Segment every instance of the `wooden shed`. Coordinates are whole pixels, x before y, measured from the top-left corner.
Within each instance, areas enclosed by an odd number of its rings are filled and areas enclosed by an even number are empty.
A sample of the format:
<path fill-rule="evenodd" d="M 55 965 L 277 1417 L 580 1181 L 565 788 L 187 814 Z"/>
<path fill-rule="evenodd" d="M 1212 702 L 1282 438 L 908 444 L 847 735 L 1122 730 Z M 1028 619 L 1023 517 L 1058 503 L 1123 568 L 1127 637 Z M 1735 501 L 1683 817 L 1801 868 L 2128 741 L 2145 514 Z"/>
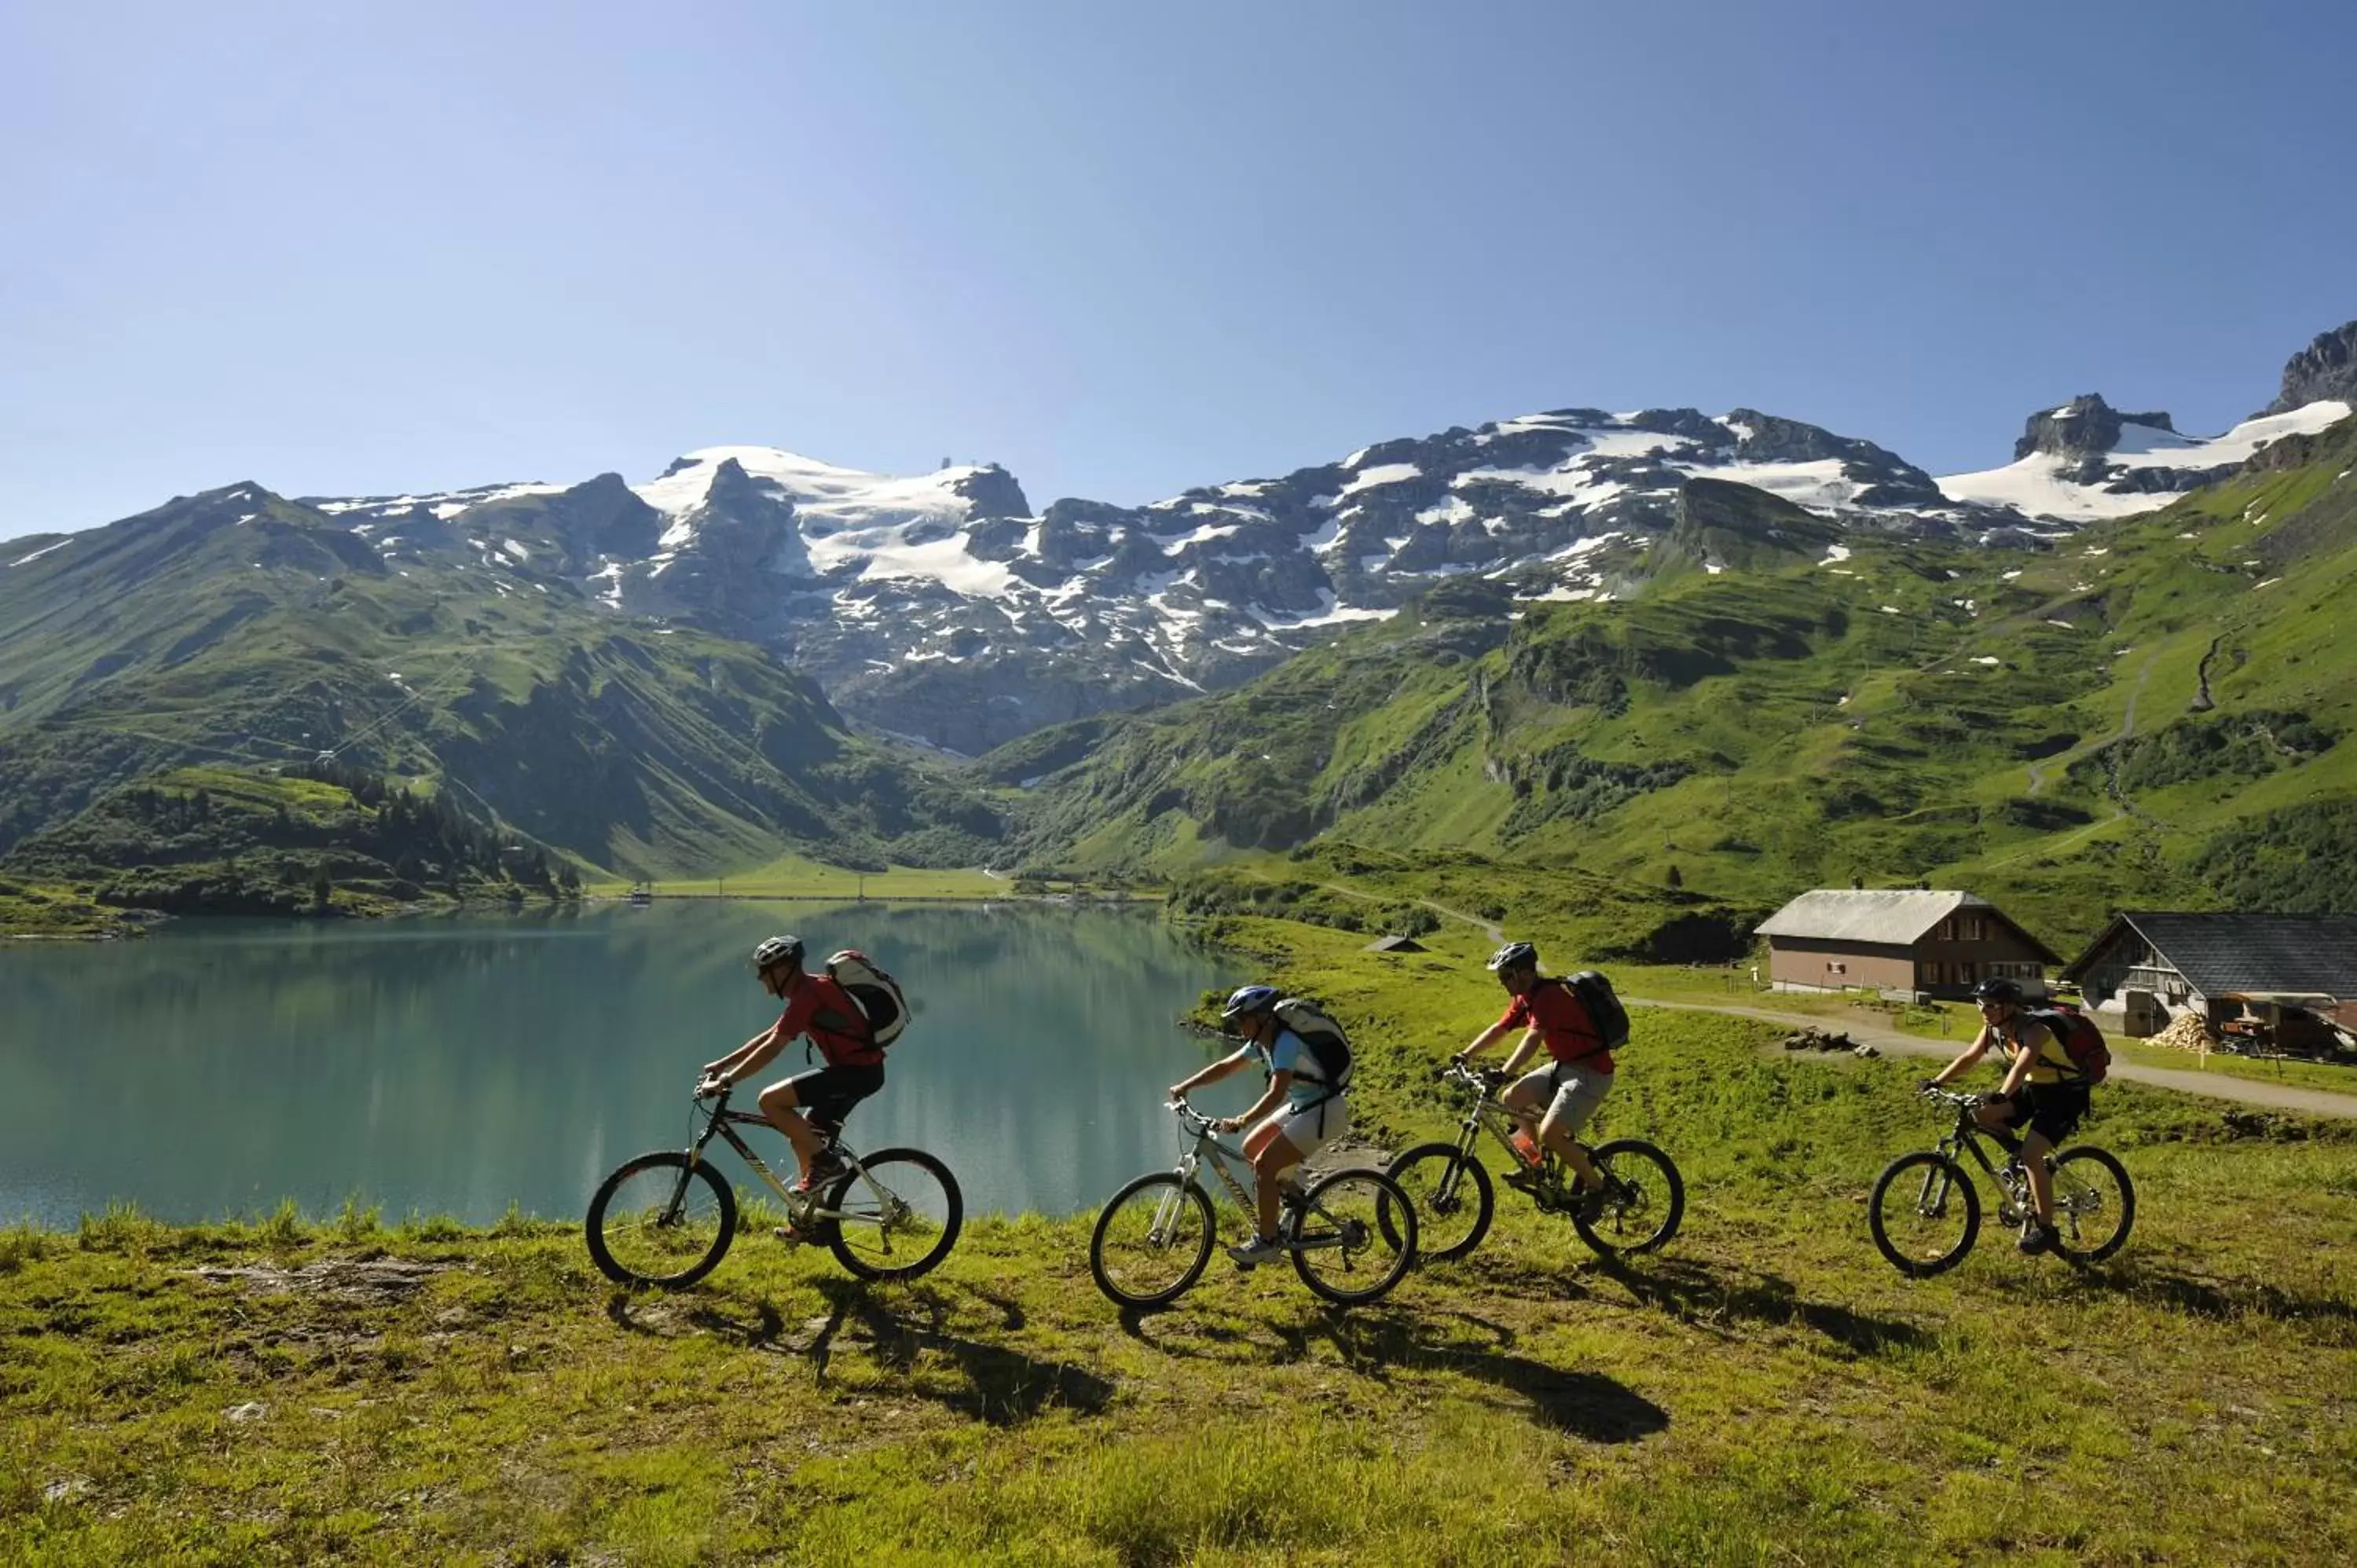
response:
<path fill-rule="evenodd" d="M 2213 1029 L 2249 1012 L 2245 999 L 2301 998 L 2318 1015 L 2335 1015 L 2326 1000 L 2357 1001 L 2357 917 L 2229 912 L 2123 911 L 2062 971 L 2062 978 L 2077 982 L 2090 1007 L 2124 1010 L 2132 1034 L 2141 1011 L 2129 1005 L 2131 996 L 2150 996 L 2160 1005 L 2148 1015 L 2163 1023 L 2171 1013 L 2197 1009 Z"/>
<path fill-rule="evenodd" d="M 1963 998 L 1982 980 L 2002 976 L 2040 983 L 2047 966 L 2061 964 L 2061 957 L 1988 902 L 1966 892 L 1926 890 L 1815 890 L 1793 899 L 1756 929 L 1770 944 L 1770 980 L 1776 989 L 1834 991 L 1858 988 L 1932 997 Z"/>

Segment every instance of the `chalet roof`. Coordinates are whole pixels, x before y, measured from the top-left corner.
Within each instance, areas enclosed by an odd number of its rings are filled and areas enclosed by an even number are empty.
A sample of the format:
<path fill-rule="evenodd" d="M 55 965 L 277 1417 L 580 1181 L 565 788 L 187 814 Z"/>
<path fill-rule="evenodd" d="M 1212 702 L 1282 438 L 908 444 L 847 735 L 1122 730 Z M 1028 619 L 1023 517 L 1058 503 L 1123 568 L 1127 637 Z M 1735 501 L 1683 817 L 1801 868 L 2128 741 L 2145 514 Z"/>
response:
<path fill-rule="evenodd" d="M 1381 937 L 1366 945 L 1364 950 L 1372 952 L 1422 952 L 1426 950 L 1425 947 L 1411 937 L 1401 933 Z"/>
<path fill-rule="evenodd" d="M 1890 890 L 1815 890 L 1795 897 L 1755 930 L 1757 935 L 1910 945 L 1959 908 L 1994 908 L 1985 900 L 1963 891 Z"/>
<path fill-rule="evenodd" d="M 2229 992 L 2307 992 L 2357 998 L 2357 917 L 2218 912 L 2124 911 L 2063 972 L 2064 979 L 2075 977 L 2125 930 L 2132 929 L 2201 994 L 2215 997 Z"/>

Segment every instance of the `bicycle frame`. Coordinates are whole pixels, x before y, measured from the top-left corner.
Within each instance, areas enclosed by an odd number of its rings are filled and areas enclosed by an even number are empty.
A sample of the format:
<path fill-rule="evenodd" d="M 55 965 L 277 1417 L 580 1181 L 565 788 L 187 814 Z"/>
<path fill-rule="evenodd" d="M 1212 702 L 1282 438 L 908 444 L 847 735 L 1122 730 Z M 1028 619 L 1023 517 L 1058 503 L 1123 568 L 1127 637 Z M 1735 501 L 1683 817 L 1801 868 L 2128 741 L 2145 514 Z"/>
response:
<path fill-rule="evenodd" d="M 1477 1073 L 1466 1067 L 1451 1065 L 1443 1077 L 1472 1090 L 1474 1097 L 1461 1122 L 1458 1142 L 1459 1156 L 1468 1159 L 1473 1155 L 1480 1133 L 1486 1130 L 1505 1154 L 1509 1170 L 1524 1168 L 1523 1157 L 1510 1137 L 1520 1122 Z M 1555 1180 L 1560 1164 L 1553 1150 L 1543 1147 L 1542 1171 Z M 1586 1150 L 1589 1145 L 1576 1139 L 1577 1145 Z"/>
<path fill-rule="evenodd" d="M 1239 1179 L 1231 1166 L 1240 1166 L 1258 1179 L 1242 1148 L 1222 1144 L 1211 1132 L 1212 1121 L 1182 1101 L 1170 1101 L 1168 1106 L 1177 1114 L 1182 1129 L 1192 1133 L 1192 1143 L 1183 1149 L 1174 1172 L 1178 1183 L 1157 1207 L 1150 1236 L 1160 1238 L 1177 1219 L 1186 1190 L 1207 1163 L 1238 1207 L 1248 1215 L 1257 1213 L 1257 1191 Z M 1307 1212 L 1299 1188 L 1290 1189 L 1280 1182 L 1280 1233 L 1294 1251 L 1347 1245 L 1342 1234 L 1303 1236 L 1300 1222 Z"/>
<path fill-rule="evenodd" d="M 799 1196 L 790 1189 L 735 1129 L 737 1123 L 775 1128 L 765 1114 L 728 1109 L 729 1090 L 723 1090 L 714 1098 L 707 1112 L 699 1100 L 696 1110 L 705 1116 L 704 1123 L 686 1152 L 687 1162 L 670 1207 L 673 1213 L 683 1199 L 694 1168 L 705 1161 L 705 1151 L 716 1136 L 729 1145 L 783 1204 L 797 1224 L 830 1219 L 871 1218 L 820 1207 L 816 1189 Z M 824 1147 L 840 1155 L 883 1204 L 897 1211 L 899 1200 L 869 1176 L 857 1154 L 841 1140 L 839 1130 L 815 1123 L 824 1138 Z"/>
<path fill-rule="evenodd" d="M 1989 1159 L 1979 1140 L 1989 1138 L 2013 1160 L 2018 1160 L 2021 1144 L 2005 1132 L 1992 1132 L 1978 1125 L 1975 1113 L 1979 1102 L 1977 1097 L 1943 1092 L 1941 1097 L 1954 1104 L 1956 1123 L 1934 1146 L 1945 1163 L 1926 1174 L 1925 1184 L 1918 1204 L 1918 1211 L 1929 1215 L 1944 1211 L 1952 1172 L 1964 1169 L 1959 1155 L 1968 1152 L 1988 1178 L 2002 1191 L 2017 1197 L 2004 1171 Z"/>

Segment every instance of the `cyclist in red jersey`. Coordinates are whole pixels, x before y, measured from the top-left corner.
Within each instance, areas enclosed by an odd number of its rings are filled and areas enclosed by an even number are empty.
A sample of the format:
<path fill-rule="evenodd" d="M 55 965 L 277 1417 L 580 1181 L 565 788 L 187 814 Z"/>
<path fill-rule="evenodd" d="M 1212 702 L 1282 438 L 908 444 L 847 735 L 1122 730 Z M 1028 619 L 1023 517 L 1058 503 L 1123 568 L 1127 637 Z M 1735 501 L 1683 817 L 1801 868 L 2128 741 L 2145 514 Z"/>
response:
<path fill-rule="evenodd" d="M 1504 1076 L 1514 1079 L 1499 1098 L 1520 1123 L 1523 1133 L 1555 1154 L 1575 1176 L 1582 1200 L 1601 1199 L 1602 1188 L 1596 1170 L 1576 1135 L 1599 1108 L 1611 1086 L 1615 1064 L 1588 1011 L 1565 980 L 1540 975 L 1536 950 L 1531 943 L 1517 941 L 1500 949 L 1488 964 L 1512 999 L 1504 1015 L 1457 1055 L 1456 1060 L 1468 1063 L 1518 1028 L 1524 1033 L 1504 1065 Z M 1516 1072 L 1543 1046 L 1551 1059 L 1548 1066 L 1516 1079 Z M 1518 1186 L 1529 1178 L 1526 1171 L 1507 1177 Z"/>
<path fill-rule="evenodd" d="M 766 939 L 755 950 L 752 962 L 766 991 L 786 1003 L 777 1023 L 725 1058 L 705 1065 L 702 1072 L 707 1085 L 724 1086 L 765 1066 L 797 1036 L 806 1035 L 824 1063 L 770 1085 L 758 1096 L 761 1111 L 791 1144 L 802 1172 L 797 1190 L 807 1191 L 839 1175 L 845 1167 L 832 1155 L 810 1118 L 839 1129 L 853 1106 L 882 1088 L 884 1054 L 870 1036 L 865 1014 L 851 995 L 828 974 L 809 974 L 802 968 L 805 948 L 799 937 L 781 936 Z"/>

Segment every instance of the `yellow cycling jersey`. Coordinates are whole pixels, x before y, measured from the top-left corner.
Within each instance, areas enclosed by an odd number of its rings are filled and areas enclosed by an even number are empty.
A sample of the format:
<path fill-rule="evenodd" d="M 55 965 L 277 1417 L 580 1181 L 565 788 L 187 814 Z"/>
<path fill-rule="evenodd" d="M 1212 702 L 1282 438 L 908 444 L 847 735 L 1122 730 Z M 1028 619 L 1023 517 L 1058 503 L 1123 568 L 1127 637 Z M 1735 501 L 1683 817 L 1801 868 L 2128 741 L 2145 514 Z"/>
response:
<path fill-rule="evenodd" d="M 2027 1073 L 2025 1082 L 2042 1085 L 2078 1080 L 2081 1075 L 2063 1045 L 2053 1030 L 2042 1025 L 2035 1025 L 2043 1036 L 2036 1057 Z M 2009 1029 L 1999 1029 L 1998 1038 L 2007 1053 L 2008 1064 L 2019 1056 L 2021 1047 L 2015 1033 L 2029 1021 L 2017 1019 Z"/>

